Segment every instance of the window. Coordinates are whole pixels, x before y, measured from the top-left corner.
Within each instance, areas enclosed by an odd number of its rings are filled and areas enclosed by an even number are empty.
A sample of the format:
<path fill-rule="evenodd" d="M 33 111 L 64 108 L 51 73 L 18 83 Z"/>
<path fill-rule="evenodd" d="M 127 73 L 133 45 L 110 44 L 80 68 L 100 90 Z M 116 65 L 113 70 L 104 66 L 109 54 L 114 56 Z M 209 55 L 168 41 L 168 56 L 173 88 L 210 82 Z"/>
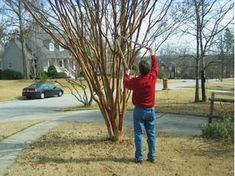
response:
<path fill-rule="evenodd" d="M 54 45 L 51 41 L 49 44 L 49 51 L 54 51 Z"/>
<path fill-rule="evenodd" d="M 64 51 L 64 48 L 60 46 L 59 47 L 59 51 Z"/>
<path fill-rule="evenodd" d="M 9 69 L 13 68 L 12 67 L 12 63 L 9 63 L 8 66 Z"/>
<path fill-rule="evenodd" d="M 59 64 L 60 65 L 58 66 L 63 67 L 63 63 L 60 59 Z"/>

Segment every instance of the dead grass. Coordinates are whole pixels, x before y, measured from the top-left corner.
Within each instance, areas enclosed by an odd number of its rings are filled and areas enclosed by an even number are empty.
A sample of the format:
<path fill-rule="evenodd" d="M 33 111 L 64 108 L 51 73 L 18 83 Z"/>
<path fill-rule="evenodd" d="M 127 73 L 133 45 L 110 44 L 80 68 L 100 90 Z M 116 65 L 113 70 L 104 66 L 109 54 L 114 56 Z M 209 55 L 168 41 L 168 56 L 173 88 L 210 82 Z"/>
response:
<path fill-rule="evenodd" d="M 181 88 L 183 89 L 169 90 L 161 91 L 157 92 L 157 96 L 156 97 L 157 103 L 156 110 L 160 112 L 176 113 L 181 114 L 197 115 L 202 116 L 207 116 L 209 113 L 210 102 L 209 101 L 205 102 L 201 102 L 197 103 L 193 102 L 194 98 L 194 89 L 192 88 Z M 215 108 L 215 114 L 213 115 L 218 115 L 222 112 L 227 112 L 234 111 L 234 105 L 230 103 L 222 103 L 216 102 L 215 105 L 214 110 Z M 211 92 L 207 91 L 207 95 L 208 99 L 211 95 Z"/>
<path fill-rule="evenodd" d="M 193 103 L 194 97 L 194 88 L 183 88 L 181 89 L 172 90 L 158 91 L 157 94 L 157 103 L 156 110 L 160 112 L 176 113 L 183 114 L 198 115 L 203 116 L 207 116 L 209 112 L 209 102 L 201 103 Z M 0 101 L 3 101 L 17 99 L 21 99 L 22 89 L 33 82 L 29 80 L 0 80 Z M 207 97 L 211 97 L 211 90 L 234 90 L 234 78 L 224 79 L 223 82 L 210 82 L 206 85 L 207 89 Z M 231 111 L 235 110 L 233 104 L 218 103 L 218 101 L 215 105 L 215 116 L 222 112 Z M 72 110 L 76 110 L 80 109 L 85 107 L 71 107 L 72 108 L 61 109 L 64 111 Z M 66 80 L 62 79 L 57 80 L 64 85 L 69 86 Z M 128 104 L 128 108 L 131 109 L 133 108 L 131 97 Z M 66 93 L 70 93 L 69 89 L 63 87 Z M 92 105 L 91 109 L 98 108 L 97 105 Z M 168 82 L 177 82 L 177 80 L 168 80 Z M 158 80 L 158 83 L 161 83 L 162 80 Z M 60 87 L 62 87 L 59 84 L 54 84 Z M 56 80 L 50 80 L 53 82 Z"/>
<path fill-rule="evenodd" d="M 218 90 L 233 91 L 234 91 L 234 78 L 229 78 L 227 79 L 223 79 L 223 82 L 218 81 L 216 82 L 210 82 L 206 84 L 206 88 L 209 89 Z"/>
<path fill-rule="evenodd" d="M 36 124 L 40 123 L 41 121 L 34 120 L 30 120 L 28 121 L 20 121 L 8 122 L 4 122 L 0 123 L 0 141 L 16 133 Z"/>
<path fill-rule="evenodd" d="M 158 140 L 158 155 L 157 162 L 153 164 L 145 162 L 141 165 L 133 163 L 134 147 L 131 129 L 126 129 L 129 135 L 122 141 L 115 143 L 107 140 L 106 136 L 107 132 L 105 127 L 101 125 L 85 123 L 73 123 L 69 122 L 61 125 L 51 131 L 46 135 L 40 138 L 40 140 L 30 146 L 29 148 L 24 150 L 18 158 L 15 164 L 9 170 L 8 176 L 28 175 L 39 176 L 39 175 L 48 176 L 54 175 L 59 176 L 73 175 L 80 176 L 129 176 L 133 175 L 140 176 L 144 175 L 159 176 L 201 176 L 205 175 L 210 176 L 222 176 L 226 175 L 233 176 L 233 145 L 224 144 L 214 141 L 206 141 L 200 138 L 184 137 L 172 137 L 164 135 L 159 135 Z M 145 147 L 145 154 L 148 155 Z"/>
<path fill-rule="evenodd" d="M 22 89 L 37 81 L 29 80 L 0 80 L 0 93 L 1 91 L 0 98 L 0 102 L 3 101 L 11 100 L 22 99 Z M 60 80 L 59 80 L 62 84 L 67 85 L 69 84 L 65 82 L 67 81 L 63 79 L 62 79 Z M 56 86 L 61 87 L 60 85 L 54 82 L 56 80 L 52 80 L 48 81 L 51 82 L 55 84 Z M 70 93 L 70 92 L 68 88 L 63 88 L 65 92 L 63 93 Z"/>
<path fill-rule="evenodd" d="M 156 100 L 157 104 L 155 108 L 157 112 L 167 113 L 182 114 L 188 115 L 207 116 L 209 113 L 209 109 L 210 105 L 209 101 L 205 102 L 193 103 L 194 97 L 194 89 L 192 88 L 181 88 L 183 89 L 170 90 L 158 91 L 156 95 Z M 216 102 L 214 106 L 215 112 L 214 110 L 214 115 L 217 116 L 221 115 L 221 113 L 234 111 L 234 107 L 233 104 L 229 103 L 222 103 Z M 73 111 L 87 109 L 94 109 L 99 107 L 95 104 L 89 107 L 79 106 L 78 106 L 60 109 L 60 111 Z M 129 110 L 132 110 L 134 106 L 133 106 L 131 98 L 130 98 L 128 103 L 127 106 Z M 210 97 L 211 93 L 211 92 L 207 91 L 207 97 Z"/>
<path fill-rule="evenodd" d="M 0 93 L 1 91 L 0 97 L 0 101 L 12 100 L 19 99 L 21 97 L 22 93 L 22 89 L 32 83 L 34 82 L 30 80 L 0 80 Z"/>

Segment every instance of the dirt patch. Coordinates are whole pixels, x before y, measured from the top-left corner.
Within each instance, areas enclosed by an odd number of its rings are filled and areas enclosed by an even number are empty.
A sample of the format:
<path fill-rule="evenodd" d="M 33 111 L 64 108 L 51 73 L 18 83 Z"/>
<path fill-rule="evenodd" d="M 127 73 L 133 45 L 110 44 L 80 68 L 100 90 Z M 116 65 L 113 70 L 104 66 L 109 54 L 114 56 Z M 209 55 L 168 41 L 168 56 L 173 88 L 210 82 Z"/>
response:
<path fill-rule="evenodd" d="M 5 122 L 1 122 L 0 125 L 0 141 L 16 133 L 25 129 L 34 125 L 42 122 L 43 121 L 31 120 L 29 121 L 21 121 Z"/>
<path fill-rule="evenodd" d="M 29 175 L 49 175 L 64 176 L 68 175 L 87 176 L 124 176 L 137 175 L 135 176 L 148 175 L 154 176 L 156 175 L 167 176 L 171 175 L 190 176 L 188 175 L 200 176 L 204 175 L 211 176 L 215 176 L 233 175 L 233 145 L 227 144 L 222 144 L 216 141 L 206 141 L 200 138 L 190 138 L 174 136 L 174 137 L 161 134 L 158 135 L 158 155 L 157 162 L 153 164 L 146 161 L 142 165 L 133 163 L 134 150 L 133 135 L 132 129 L 126 128 L 126 134 L 129 134 L 124 140 L 116 143 L 109 141 L 107 138 L 106 126 L 95 124 L 70 122 L 61 125 L 55 128 L 46 135 L 26 149 L 21 153 L 13 167 L 9 169 L 8 176 Z M 147 148 L 144 149 L 145 155 L 147 155 Z"/>

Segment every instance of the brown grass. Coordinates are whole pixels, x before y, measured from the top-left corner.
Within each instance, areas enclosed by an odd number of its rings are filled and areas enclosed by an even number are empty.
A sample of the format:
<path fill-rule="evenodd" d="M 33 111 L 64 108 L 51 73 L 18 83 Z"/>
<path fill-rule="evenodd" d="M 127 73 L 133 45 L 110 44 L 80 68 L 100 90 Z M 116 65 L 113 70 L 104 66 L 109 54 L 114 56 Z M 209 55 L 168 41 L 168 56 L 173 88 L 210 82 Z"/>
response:
<path fill-rule="evenodd" d="M 22 89 L 32 83 L 34 82 L 30 80 L 0 80 L 0 93 L 1 91 L 0 97 L 0 101 L 13 100 L 20 98 L 21 98 L 22 93 Z"/>
<path fill-rule="evenodd" d="M 216 82 L 210 82 L 206 84 L 206 88 L 208 89 L 217 90 L 234 91 L 234 78 L 227 78 L 229 79 L 224 79 L 223 82 L 218 81 Z"/>
<path fill-rule="evenodd" d="M 29 80 L 0 80 L 0 93 L 1 91 L 0 98 L 0 102 L 3 101 L 11 100 L 22 99 L 22 89 L 37 81 Z M 68 84 L 65 79 L 61 79 L 57 81 L 61 82 L 64 85 L 68 85 Z M 54 82 L 56 80 L 48 80 L 48 82 L 51 82 L 56 85 L 56 86 L 61 87 L 60 85 Z M 67 88 L 63 88 L 65 92 L 63 93 L 70 93 L 70 90 Z"/>
<path fill-rule="evenodd" d="M 33 120 L 29 120 L 31 121 L 22 121 L 6 122 L 1 122 L 0 125 L 0 141 L 14 134 L 27 128 L 36 124 L 40 123 L 42 121 Z"/>
<path fill-rule="evenodd" d="M 156 100 L 157 104 L 155 108 L 157 112 L 167 113 L 184 114 L 188 115 L 207 116 L 209 113 L 210 102 L 209 101 L 205 102 L 193 103 L 194 97 L 194 89 L 190 88 L 181 88 L 183 89 L 170 90 L 158 91 L 156 95 Z M 234 111 L 234 107 L 233 104 L 229 103 L 222 103 L 216 102 L 214 106 L 215 112 L 214 110 L 214 115 L 217 116 L 224 112 L 229 112 Z M 60 109 L 62 111 L 73 111 L 87 109 L 94 109 L 99 107 L 95 104 L 91 105 L 93 106 L 88 107 L 78 106 Z M 130 98 L 128 103 L 127 106 L 129 110 L 132 110 L 134 106 L 133 106 L 131 98 Z M 211 97 L 211 92 L 207 91 L 207 97 Z M 224 95 L 221 97 L 225 97 Z M 233 97 L 228 97 L 231 98 Z"/>
<path fill-rule="evenodd" d="M 209 112 L 209 102 L 201 103 L 194 103 L 194 88 L 183 88 L 181 89 L 173 90 L 157 91 L 157 103 L 156 110 L 160 112 L 176 113 L 185 114 L 207 116 Z M 3 101 L 17 99 L 21 99 L 22 89 L 32 83 L 34 81 L 28 80 L 0 80 L 0 101 Z M 231 79 L 226 79 L 222 82 L 210 82 L 206 85 L 207 89 L 207 97 L 211 97 L 211 90 L 234 90 L 234 78 L 229 78 Z M 222 112 L 227 111 L 234 111 L 234 107 L 232 104 L 218 103 L 218 101 L 215 105 L 215 116 Z M 84 107 L 70 107 L 72 108 L 61 109 L 65 111 L 72 110 L 77 110 Z M 67 81 L 63 79 L 58 80 L 61 84 L 72 87 L 67 83 Z M 130 98 L 128 105 L 128 108 L 132 110 L 133 106 Z M 70 90 L 67 88 L 63 88 L 65 91 L 65 93 L 70 93 Z M 177 80 L 168 80 L 168 82 L 177 82 Z M 91 109 L 98 108 L 95 104 Z M 58 83 L 54 85 L 61 87 Z M 162 80 L 158 80 L 159 84 Z M 52 83 L 56 80 L 51 80 Z"/>
<path fill-rule="evenodd" d="M 197 103 L 193 102 L 194 98 L 194 89 L 190 88 L 185 88 L 183 89 L 169 90 L 161 91 L 157 92 L 156 99 L 157 101 L 156 110 L 160 112 L 176 113 L 194 115 L 207 116 L 209 113 L 210 102 L 209 101 L 205 102 L 201 102 Z M 215 114 L 213 115 L 218 115 L 222 112 L 234 111 L 234 107 L 233 104 L 229 103 L 224 103 L 216 102 L 215 105 Z M 211 92 L 207 91 L 207 95 L 208 99 L 211 95 Z M 225 97 L 224 95 L 220 97 Z M 231 98 L 233 97 L 228 97 Z"/>
<path fill-rule="evenodd" d="M 214 141 L 206 141 L 200 138 L 184 137 L 170 137 L 162 134 L 158 135 L 158 155 L 157 162 L 153 164 L 145 162 L 141 165 L 133 163 L 134 147 L 131 129 L 127 129 L 129 135 L 123 141 L 115 143 L 106 139 L 106 128 L 101 125 L 85 123 L 66 123 L 57 127 L 21 153 L 13 167 L 9 169 L 8 176 L 28 175 L 39 176 L 39 175 L 48 176 L 54 175 L 59 176 L 73 175 L 80 176 L 129 176 L 133 175 L 140 176 L 144 175 L 159 176 L 205 176 L 222 176 L 226 175 L 233 176 L 233 145 L 224 144 Z M 147 149 L 145 148 L 145 155 L 147 155 Z"/>

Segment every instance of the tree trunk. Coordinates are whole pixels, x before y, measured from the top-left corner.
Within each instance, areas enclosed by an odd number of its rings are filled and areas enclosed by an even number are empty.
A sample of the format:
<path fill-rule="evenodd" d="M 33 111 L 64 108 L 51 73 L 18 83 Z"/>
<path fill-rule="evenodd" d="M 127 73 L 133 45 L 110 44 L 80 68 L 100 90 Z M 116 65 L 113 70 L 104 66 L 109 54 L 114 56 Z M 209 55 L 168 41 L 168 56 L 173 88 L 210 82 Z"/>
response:
<path fill-rule="evenodd" d="M 22 5 L 20 0 L 19 2 L 19 15 L 18 13 L 19 21 L 20 37 L 21 47 L 22 57 L 23 75 L 24 79 L 29 79 L 28 66 L 28 65 L 25 52 L 25 43 L 23 29 L 22 14 Z"/>
<path fill-rule="evenodd" d="M 195 71 L 196 69 L 195 76 L 195 82 L 196 80 L 195 87 L 195 97 L 194 101 L 197 102 L 199 102 L 199 62 L 197 58 L 196 62 L 196 66 Z"/>
<path fill-rule="evenodd" d="M 123 126 L 124 114 L 126 113 L 115 113 L 119 111 L 114 109 L 110 110 L 107 110 L 102 107 L 100 107 L 107 129 L 109 136 L 110 139 L 114 141 L 117 141 L 122 140 L 124 135 Z M 108 109 L 110 109 L 109 107 Z"/>
<path fill-rule="evenodd" d="M 202 97 L 202 101 L 205 102 L 206 102 L 206 97 L 207 99 L 206 94 L 206 90 L 205 85 L 206 81 L 205 76 L 205 71 L 203 68 L 201 71 L 201 85 Z"/>

